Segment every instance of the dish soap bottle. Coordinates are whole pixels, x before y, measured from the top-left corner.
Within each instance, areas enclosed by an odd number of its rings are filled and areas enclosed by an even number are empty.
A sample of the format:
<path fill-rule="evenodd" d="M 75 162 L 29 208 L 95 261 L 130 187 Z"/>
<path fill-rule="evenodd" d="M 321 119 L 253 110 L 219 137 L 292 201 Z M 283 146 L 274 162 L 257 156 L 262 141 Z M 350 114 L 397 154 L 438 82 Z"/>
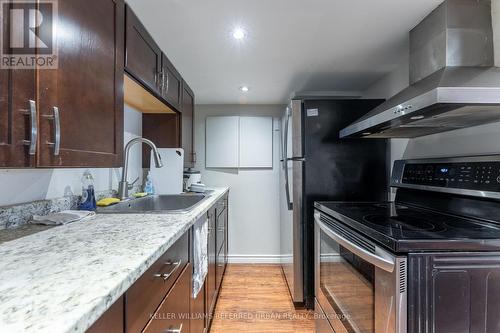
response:
<path fill-rule="evenodd" d="M 84 172 L 81 180 L 82 184 L 82 195 L 81 202 L 79 206 L 79 210 L 94 211 L 97 209 L 96 203 L 94 185 L 94 180 L 92 175 L 89 170 Z"/>
<path fill-rule="evenodd" d="M 151 195 L 155 194 L 155 190 L 154 188 L 152 176 L 150 171 L 148 171 L 147 177 L 144 188 L 144 192 L 149 193 L 147 194 Z"/>

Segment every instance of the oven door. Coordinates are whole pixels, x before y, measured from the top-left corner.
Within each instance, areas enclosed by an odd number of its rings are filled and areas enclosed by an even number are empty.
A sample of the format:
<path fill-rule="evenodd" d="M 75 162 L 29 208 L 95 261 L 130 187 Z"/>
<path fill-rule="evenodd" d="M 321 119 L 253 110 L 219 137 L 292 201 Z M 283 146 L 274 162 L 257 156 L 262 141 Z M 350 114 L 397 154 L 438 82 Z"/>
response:
<path fill-rule="evenodd" d="M 336 333 L 407 333 L 407 300 L 406 257 L 397 257 L 381 248 L 371 241 L 327 215 L 315 211 L 315 286 L 317 303 L 325 314 Z"/>

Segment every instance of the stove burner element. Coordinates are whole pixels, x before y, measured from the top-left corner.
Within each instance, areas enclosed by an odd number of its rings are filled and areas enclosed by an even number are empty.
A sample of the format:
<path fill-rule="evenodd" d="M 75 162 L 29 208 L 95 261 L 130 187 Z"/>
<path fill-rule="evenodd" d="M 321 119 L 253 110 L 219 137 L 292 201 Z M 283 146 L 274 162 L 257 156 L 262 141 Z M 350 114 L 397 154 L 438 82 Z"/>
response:
<path fill-rule="evenodd" d="M 368 215 L 363 218 L 368 223 L 384 227 L 390 227 L 394 229 L 399 229 L 405 231 L 441 231 L 439 230 L 435 230 L 437 226 L 423 219 L 402 215 L 390 217 L 382 215 Z"/>

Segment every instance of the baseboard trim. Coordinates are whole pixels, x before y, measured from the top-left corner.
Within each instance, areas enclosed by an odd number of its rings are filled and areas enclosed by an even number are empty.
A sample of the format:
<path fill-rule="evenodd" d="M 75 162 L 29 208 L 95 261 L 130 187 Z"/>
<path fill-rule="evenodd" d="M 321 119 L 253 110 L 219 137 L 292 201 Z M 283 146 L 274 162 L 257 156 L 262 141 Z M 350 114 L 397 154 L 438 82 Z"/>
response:
<path fill-rule="evenodd" d="M 234 264 L 280 264 L 281 262 L 281 255 L 228 255 L 228 262 Z"/>

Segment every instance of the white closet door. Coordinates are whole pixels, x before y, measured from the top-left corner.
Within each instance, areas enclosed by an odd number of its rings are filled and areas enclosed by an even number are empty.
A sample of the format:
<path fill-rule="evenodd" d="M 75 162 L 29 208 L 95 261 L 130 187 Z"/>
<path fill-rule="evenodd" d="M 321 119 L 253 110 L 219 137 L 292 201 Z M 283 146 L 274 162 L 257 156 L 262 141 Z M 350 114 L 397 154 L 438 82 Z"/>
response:
<path fill-rule="evenodd" d="M 238 168 L 239 164 L 239 117 L 206 117 L 206 168 Z"/>
<path fill-rule="evenodd" d="M 239 147 L 239 164 L 240 168 L 273 168 L 273 117 L 240 117 L 239 124 Z"/>

